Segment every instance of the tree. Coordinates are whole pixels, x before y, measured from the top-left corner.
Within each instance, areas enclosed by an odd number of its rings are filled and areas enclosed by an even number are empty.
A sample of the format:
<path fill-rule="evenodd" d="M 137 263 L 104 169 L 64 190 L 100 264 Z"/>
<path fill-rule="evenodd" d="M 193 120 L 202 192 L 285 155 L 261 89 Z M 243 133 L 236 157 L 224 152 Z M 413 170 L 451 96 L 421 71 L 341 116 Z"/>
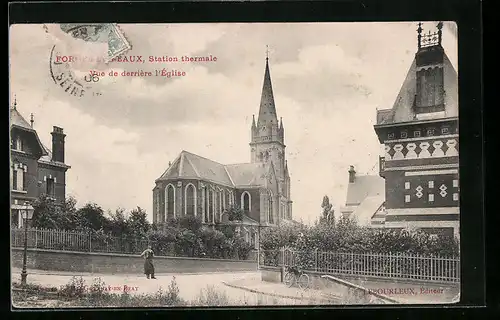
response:
<path fill-rule="evenodd" d="M 97 230 L 104 229 L 108 227 L 108 221 L 104 215 L 104 211 L 101 207 L 94 203 L 88 203 L 83 207 L 77 210 L 77 213 L 79 228 L 85 229 L 89 229 L 97 231 Z"/>
<path fill-rule="evenodd" d="M 232 206 L 228 208 L 227 208 L 224 213 L 227 214 L 229 222 L 230 221 L 242 221 L 243 219 L 243 212 L 241 208 L 240 207 Z"/>
<path fill-rule="evenodd" d="M 329 198 L 326 194 L 323 199 L 321 207 L 322 207 L 322 214 L 320 219 L 320 223 L 322 222 L 324 223 L 333 224 L 335 223 L 335 219 L 333 206 L 330 202 Z"/>
<path fill-rule="evenodd" d="M 142 208 L 138 207 L 131 211 L 128 220 L 127 218 L 127 223 L 128 229 L 131 233 L 131 234 L 135 236 L 142 237 L 146 236 L 150 228 L 150 225 L 147 219 L 147 214 Z"/>
<path fill-rule="evenodd" d="M 130 233 L 130 229 L 129 224 L 127 220 L 128 220 L 125 214 L 125 210 L 121 208 L 117 209 L 116 209 L 115 213 L 110 213 L 110 218 L 108 226 L 110 232 L 114 235 L 126 235 Z"/>
<path fill-rule="evenodd" d="M 60 209 L 52 200 L 45 196 L 42 196 L 36 200 L 33 206 L 34 208 L 33 216 L 31 221 L 31 225 L 36 228 L 42 228 L 55 229 L 60 228 L 62 214 Z"/>

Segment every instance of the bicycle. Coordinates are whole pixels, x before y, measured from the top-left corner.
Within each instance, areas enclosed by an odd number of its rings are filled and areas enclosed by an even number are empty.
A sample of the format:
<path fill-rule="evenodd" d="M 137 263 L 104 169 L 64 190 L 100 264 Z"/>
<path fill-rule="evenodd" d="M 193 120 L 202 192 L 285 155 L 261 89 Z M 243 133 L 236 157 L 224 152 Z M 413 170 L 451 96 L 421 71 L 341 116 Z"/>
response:
<path fill-rule="evenodd" d="M 310 279 L 308 275 L 304 272 L 296 267 L 286 267 L 286 269 L 284 279 L 284 283 L 286 286 L 291 287 L 295 284 L 297 284 L 299 288 L 304 289 L 308 289 L 310 285 Z"/>

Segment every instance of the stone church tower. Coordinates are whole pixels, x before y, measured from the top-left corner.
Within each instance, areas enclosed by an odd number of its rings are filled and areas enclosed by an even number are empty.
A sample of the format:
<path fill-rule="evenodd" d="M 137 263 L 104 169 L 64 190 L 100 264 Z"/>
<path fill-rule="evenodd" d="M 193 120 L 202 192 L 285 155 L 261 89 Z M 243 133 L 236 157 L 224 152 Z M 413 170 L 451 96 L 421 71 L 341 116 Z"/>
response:
<path fill-rule="evenodd" d="M 261 163 L 272 162 L 276 171 L 276 176 L 279 182 L 280 212 L 280 217 L 291 219 L 290 183 L 290 179 L 286 157 L 284 139 L 284 128 L 282 119 L 278 120 L 273 93 L 272 85 L 269 66 L 269 58 L 266 57 L 265 73 L 258 118 L 256 123 L 254 115 L 251 128 L 251 140 L 250 144 L 251 150 L 251 163 Z"/>

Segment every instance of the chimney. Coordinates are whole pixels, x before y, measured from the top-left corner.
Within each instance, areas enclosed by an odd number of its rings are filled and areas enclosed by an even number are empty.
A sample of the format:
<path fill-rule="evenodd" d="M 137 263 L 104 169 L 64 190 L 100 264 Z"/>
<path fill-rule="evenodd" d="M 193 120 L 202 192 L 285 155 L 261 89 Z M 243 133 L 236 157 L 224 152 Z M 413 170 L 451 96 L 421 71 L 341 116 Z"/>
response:
<path fill-rule="evenodd" d="M 53 130 L 51 133 L 52 137 L 52 160 L 55 161 L 59 162 L 64 163 L 65 153 L 65 146 L 64 148 L 65 143 L 64 140 L 66 135 L 63 133 L 63 129 L 59 127 L 55 126 L 54 125 Z"/>
<path fill-rule="evenodd" d="M 354 166 L 351 165 L 349 171 L 348 170 L 349 174 L 349 183 L 354 183 L 355 179 L 356 170 L 355 172 L 354 167 Z"/>
<path fill-rule="evenodd" d="M 31 128 L 33 128 L 34 122 L 34 116 L 32 112 L 31 114 L 30 118 L 30 122 Z"/>

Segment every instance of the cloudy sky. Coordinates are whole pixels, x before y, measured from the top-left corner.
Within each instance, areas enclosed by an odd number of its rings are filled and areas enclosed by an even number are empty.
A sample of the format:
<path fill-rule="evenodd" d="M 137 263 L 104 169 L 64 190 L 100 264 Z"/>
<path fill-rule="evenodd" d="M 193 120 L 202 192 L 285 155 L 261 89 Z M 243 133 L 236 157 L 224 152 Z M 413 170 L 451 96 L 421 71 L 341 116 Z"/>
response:
<path fill-rule="evenodd" d="M 185 71 L 187 76 L 179 78 L 145 77 L 105 77 L 91 86 L 100 96 L 79 98 L 69 95 L 51 80 L 49 69 L 49 56 L 53 46 L 65 53 L 91 56 L 102 53 L 107 48 L 71 38 L 54 25 L 15 25 L 10 28 L 10 81 L 11 99 L 16 95 L 18 110 L 28 119 L 31 112 L 35 117 L 35 128 L 46 146 L 51 147 L 50 131 L 53 125 L 62 126 L 66 134 L 66 160 L 72 166 L 67 175 L 67 193 L 77 198 L 79 206 L 92 201 L 107 209 L 143 207 L 152 218 L 152 190 L 155 181 L 183 149 L 222 163 L 242 163 L 250 160 L 250 130 L 252 115 L 258 113 L 266 56 L 266 45 L 269 45 L 269 61 L 278 117 L 283 117 L 288 162 L 291 174 L 294 219 L 312 222 L 320 215 L 322 196 L 328 195 L 337 209 L 344 204 L 348 179 L 348 167 L 353 164 L 359 174 L 377 174 L 380 147 L 373 129 L 376 110 L 391 107 L 413 59 L 417 46 L 416 23 L 312 23 L 307 24 L 201 24 L 143 25 L 121 24 L 120 29 L 133 48 L 125 55 L 160 56 L 217 56 L 217 62 L 192 64 L 125 64 L 121 63 L 72 65 L 75 76 L 84 76 L 90 69 L 124 71 L 152 70 L 164 68 Z M 447 54 L 457 70 L 457 42 L 455 24 L 444 23 L 443 42 Z M 424 23 L 425 31 L 434 30 L 436 23 Z"/>

